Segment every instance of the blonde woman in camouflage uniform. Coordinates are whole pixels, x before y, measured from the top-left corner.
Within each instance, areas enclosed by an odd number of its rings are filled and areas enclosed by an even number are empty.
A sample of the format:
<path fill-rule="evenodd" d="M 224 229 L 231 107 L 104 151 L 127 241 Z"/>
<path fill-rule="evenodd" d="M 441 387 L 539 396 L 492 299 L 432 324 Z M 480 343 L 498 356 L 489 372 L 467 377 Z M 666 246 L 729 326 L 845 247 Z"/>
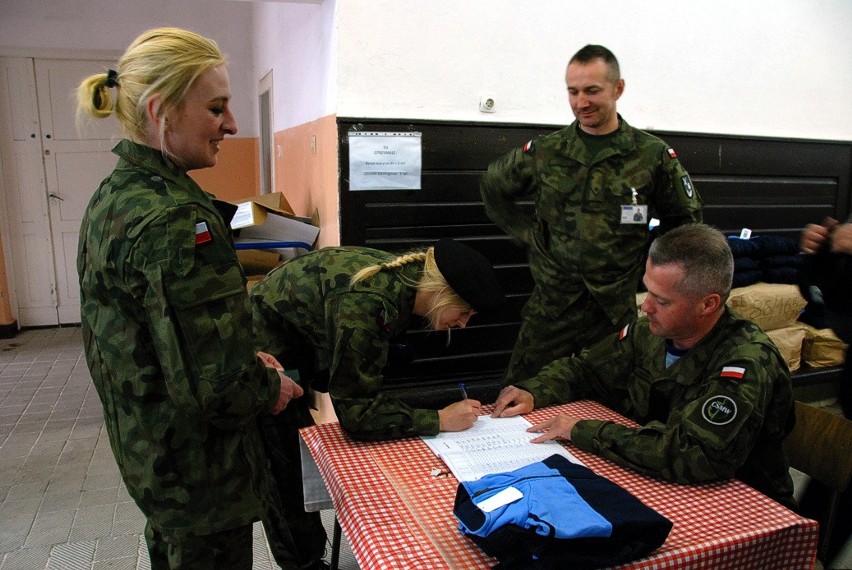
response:
<path fill-rule="evenodd" d="M 681 484 L 711 482 L 736 477 L 784 505 L 794 509 L 793 488 L 783 442 L 794 423 L 793 397 L 789 369 L 773 342 L 758 326 L 731 311 L 726 305 L 733 277 L 733 257 L 726 239 L 718 230 L 702 224 L 687 224 L 671 231 L 652 242 L 643 280 L 649 292 L 641 308 L 647 315 L 573 357 L 555 360 L 535 376 L 502 390 L 492 414 L 499 417 L 523 414 L 541 406 L 593 398 L 641 425 L 634 428 L 608 421 L 582 420 L 563 413 L 528 429 L 544 432 L 534 443 L 559 438 L 632 469 Z"/>
<path fill-rule="evenodd" d="M 432 329 L 441 330 L 465 326 L 474 314 L 496 308 L 504 303 L 504 295 L 485 256 L 457 241 L 445 239 L 424 250 L 400 256 L 364 247 L 329 247 L 298 257 L 267 274 L 251 291 L 255 333 L 262 350 L 277 357 L 288 370 L 298 370 L 303 388 L 329 393 L 342 428 L 354 439 L 381 440 L 469 429 L 479 413 L 480 403 L 475 400 L 462 400 L 439 410 L 414 408 L 381 392 L 384 372 L 391 348 L 419 316 L 427 320 Z M 302 398 L 276 417 L 263 419 L 263 432 L 286 508 L 286 516 L 298 544 L 312 543 L 319 549 L 325 536 L 316 513 L 303 513 L 297 428 L 314 424 L 307 405 Z"/>
<path fill-rule="evenodd" d="M 227 219 L 219 210 L 230 211 L 202 190 L 186 172 L 215 165 L 221 139 L 238 131 L 229 103 L 231 94 L 224 58 L 214 42 L 185 30 L 165 28 L 144 32 L 128 48 L 115 70 L 85 79 L 78 90 L 79 111 L 103 118 L 115 113 L 126 135 L 113 150 L 120 160 L 93 195 L 82 222 L 77 260 L 81 295 L 81 322 L 87 363 L 104 409 L 104 418 L 111 446 L 127 489 L 148 520 L 145 531 L 152 569 L 248 569 L 252 568 L 252 522 L 262 518 L 276 495 L 255 417 L 281 411 L 292 397 L 301 396 L 302 389 L 257 358 L 249 336 L 251 318 L 243 273 L 235 255 Z M 293 540 L 286 534 L 279 539 L 278 564 L 295 569 Z"/>

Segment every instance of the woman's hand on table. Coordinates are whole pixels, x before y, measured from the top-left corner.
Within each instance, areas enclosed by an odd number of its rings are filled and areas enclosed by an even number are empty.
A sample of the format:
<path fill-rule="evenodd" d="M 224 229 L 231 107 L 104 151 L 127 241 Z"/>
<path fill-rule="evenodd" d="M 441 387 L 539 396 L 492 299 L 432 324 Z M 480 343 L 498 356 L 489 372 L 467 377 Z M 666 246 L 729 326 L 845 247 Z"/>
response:
<path fill-rule="evenodd" d="M 448 431 L 450 432 L 467 430 L 471 427 L 481 413 L 481 404 L 478 400 L 465 399 L 454 403 L 438 411 L 439 419 L 439 429 L 443 432 Z"/>

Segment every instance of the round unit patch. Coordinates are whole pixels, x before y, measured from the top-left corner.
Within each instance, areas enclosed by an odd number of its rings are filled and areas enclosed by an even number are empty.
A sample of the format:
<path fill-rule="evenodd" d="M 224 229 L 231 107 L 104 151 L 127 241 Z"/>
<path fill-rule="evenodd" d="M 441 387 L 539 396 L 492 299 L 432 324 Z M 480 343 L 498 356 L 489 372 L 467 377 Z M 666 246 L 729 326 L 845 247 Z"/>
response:
<path fill-rule="evenodd" d="M 709 397 L 702 406 L 702 415 L 707 422 L 716 425 L 725 425 L 733 421 L 737 413 L 737 408 L 735 402 L 729 397 L 721 395 Z"/>

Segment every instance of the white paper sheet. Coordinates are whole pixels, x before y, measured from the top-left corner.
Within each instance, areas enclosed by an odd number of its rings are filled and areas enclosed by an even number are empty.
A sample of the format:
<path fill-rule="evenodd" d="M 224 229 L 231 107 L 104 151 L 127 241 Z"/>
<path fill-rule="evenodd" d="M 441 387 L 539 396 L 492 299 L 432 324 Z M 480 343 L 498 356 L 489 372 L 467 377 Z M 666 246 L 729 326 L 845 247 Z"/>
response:
<path fill-rule="evenodd" d="M 443 460 L 459 481 L 472 481 L 488 474 L 510 471 L 545 459 L 554 454 L 562 455 L 574 463 L 583 464 L 559 442 L 552 441 L 539 444 L 529 442 L 540 434 L 525 431 L 533 424 L 520 416 L 505 418 L 493 418 L 487 415 L 479 417 L 471 428 L 462 432 L 443 432 L 436 436 L 422 437 L 423 441 Z"/>

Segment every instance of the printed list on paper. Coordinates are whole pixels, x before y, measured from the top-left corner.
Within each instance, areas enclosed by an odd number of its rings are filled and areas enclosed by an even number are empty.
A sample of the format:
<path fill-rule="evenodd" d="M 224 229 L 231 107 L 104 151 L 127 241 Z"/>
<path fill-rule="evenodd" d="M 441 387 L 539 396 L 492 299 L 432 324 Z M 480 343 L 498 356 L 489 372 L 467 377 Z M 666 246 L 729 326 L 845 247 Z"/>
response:
<path fill-rule="evenodd" d="M 511 471 L 538 461 L 541 461 L 554 454 L 560 454 L 576 464 L 583 464 L 559 442 L 551 441 L 540 444 L 532 444 L 531 440 L 541 434 L 526 432 L 532 424 L 521 416 L 506 418 L 493 418 L 487 415 L 479 417 L 470 429 L 460 432 L 443 432 L 435 436 L 423 436 L 423 440 L 446 464 L 459 481 L 473 481 L 489 474 Z"/>

